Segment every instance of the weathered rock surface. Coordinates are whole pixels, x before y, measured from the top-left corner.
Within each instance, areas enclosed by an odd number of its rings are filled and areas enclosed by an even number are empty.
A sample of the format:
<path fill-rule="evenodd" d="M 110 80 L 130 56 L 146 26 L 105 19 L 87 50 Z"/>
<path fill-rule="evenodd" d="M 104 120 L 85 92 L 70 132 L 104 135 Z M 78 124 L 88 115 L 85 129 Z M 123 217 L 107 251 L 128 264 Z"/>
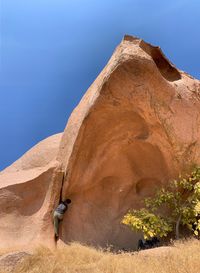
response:
<path fill-rule="evenodd" d="M 0 272 L 4 272 L 5 273 L 9 272 L 11 273 L 15 271 L 16 266 L 24 260 L 24 258 L 25 258 L 30 255 L 32 255 L 28 253 L 23 251 L 21 252 L 16 252 L 5 254 L 1 256 L 0 257 Z"/>
<path fill-rule="evenodd" d="M 119 247 L 131 248 L 137 241 L 137 236 L 120 224 L 121 218 L 129 208 L 139 208 L 144 197 L 150 195 L 156 187 L 166 183 L 180 171 L 184 170 L 194 163 L 200 163 L 199 153 L 200 149 L 200 82 L 185 73 L 178 70 L 168 61 L 160 49 L 152 46 L 139 39 L 127 36 L 117 48 L 107 65 L 86 93 L 78 106 L 72 114 L 69 120 L 62 139 L 58 160 L 62 163 L 66 173 L 62 194 L 64 198 L 69 196 L 73 201 L 72 207 L 65 217 L 62 227 L 62 240 L 66 242 L 72 240 L 101 245 L 113 244 Z"/>
<path fill-rule="evenodd" d="M 19 247 L 36 244 L 45 243 L 49 244 L 54 242 L 53 232 L 51 220 L 51 212 L 56 203 L 59 199 L 63 174 L 61 170 L 60 165 L 56 160 L 56 157 L 62 134 L 57 134 L 46 139 L 38 144 L 25 154 L 24 156 L 0 173 L 0 244 L 1 248 Z"/>
<path fill-rule="evenodd" d="M 61 238 L 60 243 L 76 240 L 81 242 L 104 246 L 109 243 L 121 248 L 134 248 L 139 235 L 134 234 L 120 224 L 121 218 L 129 208 L 140 208 L 143 198 L 153 193 L 156 187 L 168 183 L 169 179 L 175 176 L 195 163 L 199 164 L 200 138 L 200 82 L 183 72 L 175 68 L 166 58 L 160 49 L 152 46 L 139 39 L 126 35 L 101 73 L 86 93 L 77 107 L 73 112 L 68 122 L 60 143 L 59 152 L 57 148 L 60 140 L 60 135 L 54 150 L 51 155 L 51 139 L 49 139 L 49 148 L 46 156 L 41 145 L 35 152 L 31 151 L 22 159 L 5 170 L 0 176 L 0 237 L 0 241 L 12 243 L 22 243 L 37 242 L 43 238 L 47 241 L 54 237 L 50 219 L 52 208 L 57 204 L 62 187 L 62 199 L 68 197 L 72 199 L 71 207 L 65 216 L 61 228 Z M 29 157 L 29 153 L 34 155 L 34 164 Z M 64 172 L 63 187 L 62 186 L 62 172 Z"/>

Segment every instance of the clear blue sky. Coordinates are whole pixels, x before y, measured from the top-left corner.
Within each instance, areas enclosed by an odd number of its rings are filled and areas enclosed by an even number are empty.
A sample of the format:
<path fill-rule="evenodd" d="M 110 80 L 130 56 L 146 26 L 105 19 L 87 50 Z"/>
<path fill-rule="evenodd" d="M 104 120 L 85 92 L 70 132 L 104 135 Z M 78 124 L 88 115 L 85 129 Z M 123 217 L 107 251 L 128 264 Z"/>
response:
<path fill-rule="evenodd" d="M 107 62 L 113 51 L 122 38 L 124 34 L 128 34 L 138 36 L 155 45 L 161 46 L 164 52 L 177 67 L 200 79 L 200 0 L 170 0 L 166 1 L 156 0 L 48 0 L 0 0 L 0 112 L 0 170 L 9 165 L 39 141 L 53 134 L 63 131 L 69 115 L 82 96 Z"/>

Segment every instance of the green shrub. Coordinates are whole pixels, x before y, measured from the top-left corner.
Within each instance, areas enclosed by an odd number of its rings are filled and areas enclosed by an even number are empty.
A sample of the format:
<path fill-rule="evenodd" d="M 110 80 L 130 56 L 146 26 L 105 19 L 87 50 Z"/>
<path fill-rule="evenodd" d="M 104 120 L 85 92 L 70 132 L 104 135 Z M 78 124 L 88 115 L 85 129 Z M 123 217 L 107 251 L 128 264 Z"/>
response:
<path fill-rule="evenodd" d="M 200 232 L 200 167 L 195 167 L 191 174 L 185 177 L 179 176 L 179 180 L 174 180 L 170 182 L 168 187 L 163 188 L 159 189 L 153 197 L 147 198 L 144 201 L 146 207 L 139 210 L 131 210 L 122 218 L 122 223 L 128 226 L 135 231 L 142 231 L 145 239 L 151 238 L 155 236 L 160 237 L 165 237 L 171 232 L 175 234 L 176 239 L 179 239 L 180 230 L 180 226 L 186 227 L 188 229 L 195 235 L 198 236 Z"/>

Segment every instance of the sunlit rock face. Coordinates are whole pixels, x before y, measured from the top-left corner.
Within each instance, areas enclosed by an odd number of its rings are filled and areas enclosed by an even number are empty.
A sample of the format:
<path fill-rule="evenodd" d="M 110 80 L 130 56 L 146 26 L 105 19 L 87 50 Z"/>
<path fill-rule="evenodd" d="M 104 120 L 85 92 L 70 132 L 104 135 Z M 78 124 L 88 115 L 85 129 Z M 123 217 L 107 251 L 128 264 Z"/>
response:
<path fill-rule="evenodd" d="M 58 203 L 61 188 L 63 175 L 60 164 L 56 159 L 62 134 L 57 134 L 42 141 L 35 146 L 9 167 L 0 173 L 0 247 L 6 249 L 8 248 L 29 247 L 41 244 L 46 244 L 50 246 L 54 245 L 53 227 L 52 226 L 51 213 L 57 201 Z"/>
<path fill-rule="evenodd" d="M 54 246 L 54 237 L 52 223 L 52 212 L 60 199 L 71 198 L 72 203 L 60 227 L 60 239 L 57 245 L 73 241 L 78 241 L 89 244 L 104 246 L 111 244 L 118 248 L 135 248 L 140 235 L 132 232 L 120 223 L 123 216 L 130 208 L 140 208 L 143 204 L 143 199 L 153 194 L 157 188 L 168 183 L 170 179 L 176 177 L 178 173 L 189 169 L 192 164 L 200 164 L 199 154 L 200 146 L 200 82 L 174 67 L 166 58 L 160 49 L 131 36 L 126 36 L 116 49 L 107 65 L 86 93 L 77 107 L 73 112 L 68 122 L 64 133 L 53 136 L 45 140 L 34 147 L 15 163 L 0 173 L 0 241 L 2 246 L 15 245 L 26 245 L 43 243 Z"/>
<path fill-rule="evenodd" d="M 62 240 L 66 242 L 76 240 L 86 243 L 104 246 L 110 244 L 120 248 L 134 248 L 140 235 L 132 233 L 119 222 L 128 209 L 141 207 L 143 199 L 153 193 L 157 187 L 165 184 L 180 171 L 199 161 L 200 125 L 200 105 L 199 100 L 200 82 L 175 68 L 165 57 L 160 48 L 151 46 L 143 41 L 126 35 L 122 42 L 115 51 L 109 62 L 102 72 L 89 89 L 78 106 L 71 115 L 62 139 L 60 150 L 58 158 L 62 163 L 66 173 L 62 193 L 63 198 L 70 196 L 73 201 L 72 207 L 66 215 L 62 227 Z"/>

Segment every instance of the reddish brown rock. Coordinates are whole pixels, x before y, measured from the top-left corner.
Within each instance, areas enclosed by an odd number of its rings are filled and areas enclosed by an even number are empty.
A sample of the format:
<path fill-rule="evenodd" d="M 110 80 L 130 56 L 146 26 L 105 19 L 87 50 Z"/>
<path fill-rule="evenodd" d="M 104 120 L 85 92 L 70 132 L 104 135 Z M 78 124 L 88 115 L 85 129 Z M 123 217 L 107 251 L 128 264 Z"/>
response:
<path fill-rule="evenodd" d="M 24 156 L 0 173 L 0 244 L 1 248 L 14 248 L 44 243 L 54 245 L 54 239 L 51 218 L 51 212 L 59 199 L 63 174 L 61 170 L 59 162 L 56 161 L 56 157 L 60 141 L 62 134 L 57 134 L 46 139 L 38 144 L 25 154 Z"/>
<path fill-rule="evenodd" d="M 66 214 L 61 227 L 61 237 L 60 244 L 75 240 L 86 243 L 104 246 L 111 243 L 117 247 L 134 248 L 138 239 L 138 235 L 131 232 L 124 226 L 120 224 L 121 219 L 126 211 L 130 208 L 140 208 L 143 198 L 152 194 L 157 187 L 168 182 L 170 178 L 175 177 L 178 173 L 188 169 L 194 163 L 200 164 L 199 154 L 200 144 L 200 82 L 173 66 L 158 47 L 154 47 L 139 39 L 126 35 L 101 73 L 86 93 L 77 107 L 73 112 L 68 122 L 61 141 L 59 151 L 57 150 L 60 139 L 58 138 L 53 153 L 51 149 L 51 139 L 49 140 L 48 153 L 43 152 L 43 145 L 36 150 L 28 152 L 26 158 L 24 157 L 3 172 L 0 176 L 1 181 L 0 196 L 0 232 L 2 241 L 17 244 L 41 241 L 44 237 L 46 242 L 52 242 L 53 234 L 51 219 L 51 212 L 53 208 L 57 204 L 62 190 L 62 199 L 68 197 L 72 199 L 72 204 L 70 209 Z M 16 203 L 6 207 L 5 202 L 16 199 Z M 63 171 L 64 178 L 62 187 Z"/>
<path fill-rule="evenodd" d="M 20 263 L 28 256 L 32 255 L 28 253 L 23 251 L 24 252 L 15 252 L 9 253 L 2 255 L 0 255 L 0 272 L 9 273 L 14 273 L 15 271 L 15 269 L 18 265 Z"/>
<path fill-rule="evenodd" d="M 86 93 L 78 106 L 72 114 L 69 120 L 62 139 L 58 160 L 62 163 L 66 174 L 62 194 L 64 198 L 69 196 L 73 201 L 71 209 L 65 218 L 62 227 L 62 241 L 67 242 L 73 240 L 104 246 L 109 243 L 119 247 L 131 248 L 136 245 L 138 237 L 120 224 L 120 220 L 129 208 L 139 208 L 144 197 L 150 195 L 156 187 L 166 183 L 180 171 L 187 169 L 194 163 L 200 163 L 199 155 L 200 145 L 200 82 L 183 72 L 175 68 L 166 58 L 159 47 L 154 47 L 139 39 L 127 36 L 117 48 L 107 65 Z"/>

